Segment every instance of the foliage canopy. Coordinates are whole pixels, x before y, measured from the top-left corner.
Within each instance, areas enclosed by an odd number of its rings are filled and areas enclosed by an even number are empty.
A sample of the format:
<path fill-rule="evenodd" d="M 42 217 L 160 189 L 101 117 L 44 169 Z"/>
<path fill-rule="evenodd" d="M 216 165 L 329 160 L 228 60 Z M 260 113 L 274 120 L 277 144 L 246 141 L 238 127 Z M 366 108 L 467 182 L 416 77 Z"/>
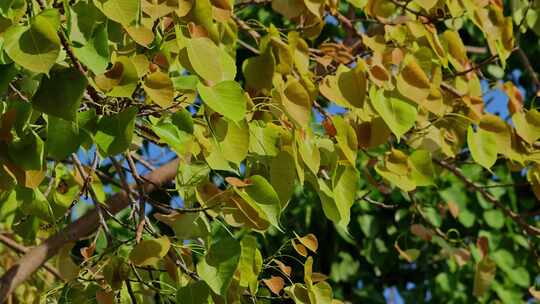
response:
<path fill-rule="evenodd" d="M 306 304 L 383 303 L 401 296 L 406 302 L 467 303 L 520 303 L 540 298 L 540 241 L 540 113 L 534 100 L 540 93 L 539 68 L 540 0 L 5 0 L 0 1 L 0 299 L 18 303 L 284 303 Z"/>

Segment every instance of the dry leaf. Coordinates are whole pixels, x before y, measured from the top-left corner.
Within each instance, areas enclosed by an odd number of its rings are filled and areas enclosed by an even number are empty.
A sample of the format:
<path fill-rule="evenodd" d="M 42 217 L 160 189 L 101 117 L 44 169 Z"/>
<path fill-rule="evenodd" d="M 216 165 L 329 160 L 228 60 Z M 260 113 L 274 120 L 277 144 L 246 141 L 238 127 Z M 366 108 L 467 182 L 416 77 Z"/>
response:
<path fill-rule="evenodd" d="M 308 253 L 306 247 L 304 247 L 304 245 L 298 243 L 294 240 L 291 240 L 293 248 L 294 248 L 297 253 L 304 257 L 306 257 Z"/>
<path fill-rule="evenodd" d="M 410 226 L 411 233 L 412 233 L 417 236 L 426 241 L 431 241 L 432 237 L 434 234 L 433 230 L 427 228 L 420 224 L 414 224 Z"/>
<path fill-rule="evenodd" d="M 271 277 L 270 279 L 263 279 L 263 281 L 265 284 L 274 294 L 279 295 L 281 290 L 284 288 L 285 283 L 282 277 L 272 276 Z"/>
<path fill-rule="evenodd" d="M 279 267 L 281 271 L 289 277 L 290 277 L 291 273 L 292 273 L 292 269 L 291 267 L 286 265 L 282 262 L 278 260 L 274 259 L 274 263 Z"/>
<path fill-rule="evenodd" d="M 316 253 L 318 246 L 318 241 L 315 235 L 313 234 L 309 234 L 305 236 L 297 239 L 308 249 L 313 252 Z"/>

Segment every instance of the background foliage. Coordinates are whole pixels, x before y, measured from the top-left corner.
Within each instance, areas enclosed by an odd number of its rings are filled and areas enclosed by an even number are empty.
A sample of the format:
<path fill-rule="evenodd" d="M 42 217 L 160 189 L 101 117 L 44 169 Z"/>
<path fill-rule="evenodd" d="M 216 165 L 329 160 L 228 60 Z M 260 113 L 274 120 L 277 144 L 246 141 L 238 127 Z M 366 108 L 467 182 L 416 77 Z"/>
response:
<path fill-rule="evenodd" d="M 499 303 L 521 303 L 540 299 L 539 282 L 540 117 L 535 100 L 540 86 L 536 71 L 539 67 L 540 2 L 535 0 L 120 0 L 4 0 L 0 2 L 0 246 L 0 299 L 13 303 L 283 303 Z"/>

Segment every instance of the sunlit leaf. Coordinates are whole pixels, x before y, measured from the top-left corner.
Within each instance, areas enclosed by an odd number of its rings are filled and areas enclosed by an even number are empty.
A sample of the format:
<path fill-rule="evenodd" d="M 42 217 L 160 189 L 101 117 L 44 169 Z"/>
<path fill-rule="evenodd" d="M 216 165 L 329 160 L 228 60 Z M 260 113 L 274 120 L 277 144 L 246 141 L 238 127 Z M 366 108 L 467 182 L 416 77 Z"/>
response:
<path fill-rule="evenodd" d="M 138 266 L 150 266 L 154 265 L 162 258 L 166 255 L 169 250 L 170 246 L 170 240 L 166 237 L 160 237 L 162 238 L 143 240 L 134 246 L 129 256 L 131 262 Z"/>

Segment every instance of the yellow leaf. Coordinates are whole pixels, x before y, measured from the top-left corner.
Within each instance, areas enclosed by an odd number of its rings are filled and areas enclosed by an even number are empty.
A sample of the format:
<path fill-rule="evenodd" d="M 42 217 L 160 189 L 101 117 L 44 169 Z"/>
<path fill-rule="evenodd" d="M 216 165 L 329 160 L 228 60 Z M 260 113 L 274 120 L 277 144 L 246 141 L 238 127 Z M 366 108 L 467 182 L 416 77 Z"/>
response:
<path fill-rule="evenodd" d="M 346 159 L 347 159 L 352 166 L 356 166 L 357 149 L 358 143 L 355 131 L 350 124 L 345 121 L 341 116 L 335 115 L 332 119 L 335 127 L 337 131 L 336 137 L 338 145 Z"/>
<path fill-rule="evenodd" d="M 325 78 L 319 87 L 320 93 L 329 100 L 334 102 L 341 106 L 349 108 L 362 108 L 363 106 L 366 93 L 366 87 L 367 85 L 365 73 L 361 71 L 358 67 L 350 71 L 345 65 L 340 65 L 335 76 L 330 75 Z"/>
<path fill-rule="evenodd" d="M 144 240 L 134 246 L 134 247 L 130 253 L 129 258 L 132 263 L 137 266 L 153 266 L 162 258 L 166 255 L 169 250 L 170 246 L 170 240 L 165 236 L 156 239 L 152 239 Z"/>
<path fill-rule="evenodd" d="M 489 288 L 490 288 L 491 284 L 495 277 L 496 271 L 496 266 L 495 262 L 491 260 L 487 255 L 476 265 L 476 270 L 474 280 L 473 295 L 477 297 L 482 297 Z"/>
<path fill-rule="evenodd" d="M 281 101 L 284 108 L 286 112 L 297 125 L 301 128 L 308 128 L 311 118 L 311 111 L 312 103 L 309 95 L 307 91 L 301 84 L 299 81 L 291 77 L 290 77 L 287 82 L 284 90 L 281 95 Z"/>
<path fill-rule="evenodd" d="M 397 77 L 397 83 L 396 83 L 398 91 L 404 96 L 418 103 L 422 103 L 426 99 L 430 93 L 431 84 L 429 79 L 418 63 L 414 57 L 410 56 L 405 58 L 406 64 Z"/>
<path fill-rule="evenodd" d="M 132 26 L 129 26 L 125 27 L 126 30 L 129 35 L 136 43 L 145 47 L 147 47 L 153 42 L 154 38 L 154 34 L 151 29 L 149 29 L 141 25 L 136 25 Z"/>
<path fill-rule="evenodd" d="M 528 143 L 532 144 L 537 141 L 540 137 L 540 113 L 535 108 L 526 112 L 517 112 L 512 116 L 512 120 L 515 126 L 517 134 Z"/>
<path fill-rule="evenodd" d="M 489 170 L 495 163 L 497 158 L 497 144 L 496 137 L 491 133 L 479 128 L 476 133 L 471 126 L 469 126 L 467 136 L 467 142 L 473 158 L 475 162 L 476 162 L 485 168 Z"/>
<path fill-rule="evenodd" d="M 435 4 L 439 1 L 437 0 L 414 0 L 413 2 L 417 4 L 427 11 L 428 11 L 435 6 Z"/>
<path fill-rule="evenodd" d="M 174 95 L 173 83 L 167 74 L 159 71 L 157 71 L 147 76 L 144 82 L 144 90 L 148 95 L 150 99 L 161 107 L 165 108 L 171 105 L 173 101 Z"/>

